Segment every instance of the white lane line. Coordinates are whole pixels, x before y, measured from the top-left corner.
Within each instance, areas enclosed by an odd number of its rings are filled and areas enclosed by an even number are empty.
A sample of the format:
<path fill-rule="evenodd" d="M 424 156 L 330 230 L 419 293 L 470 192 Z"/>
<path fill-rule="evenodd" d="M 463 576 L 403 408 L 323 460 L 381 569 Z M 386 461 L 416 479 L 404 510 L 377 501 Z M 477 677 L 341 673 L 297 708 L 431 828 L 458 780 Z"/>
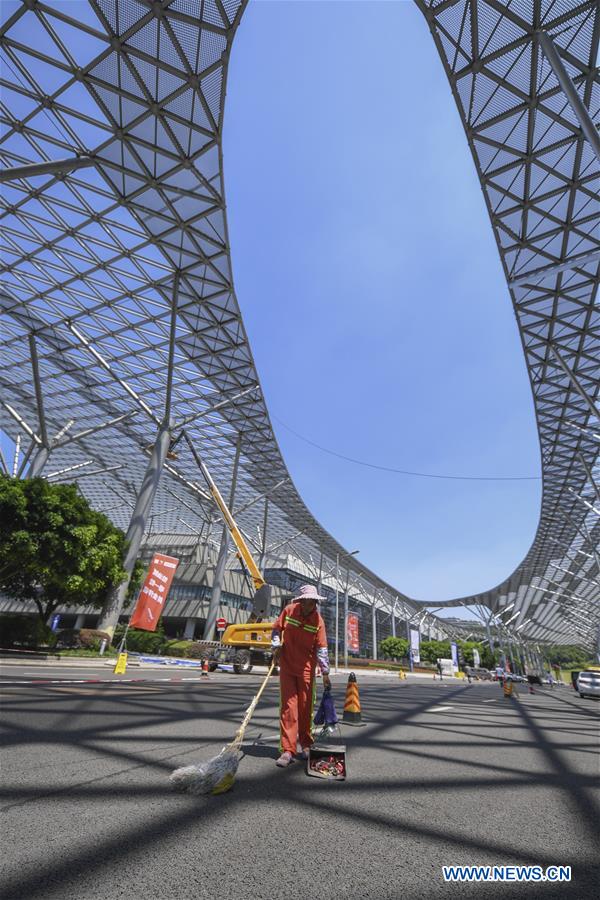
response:
<path fill-rule="evenodd" d="M 25 671 L 20 674 L 27 676 L 36 677 L 40 677 L 40 672 L 38 671 L 32 671 L 34 672 L 29 671 Z M 42 671 L 42 675 L 44 674 Z"/>
<path fill-rule="evenodd" d="M 444 711 L 451 710 L 455 707 L 449 706 L 440 706 L 438 707 L 433 707 L 428 710 L 430 712 L 439 712 Z"/>
<path fill-rule="evenodd" d="M 494 699 L 489 699 L 481 701 L 484 703 L 497 702 L 497 698 L 492 698 Z"/>

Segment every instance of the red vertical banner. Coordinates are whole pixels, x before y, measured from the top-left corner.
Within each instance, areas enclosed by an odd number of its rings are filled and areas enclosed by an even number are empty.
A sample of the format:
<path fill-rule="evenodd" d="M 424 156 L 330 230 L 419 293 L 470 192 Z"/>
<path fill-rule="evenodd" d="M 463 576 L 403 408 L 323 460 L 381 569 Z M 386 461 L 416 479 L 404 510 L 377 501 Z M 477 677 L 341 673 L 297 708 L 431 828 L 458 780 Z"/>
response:
<path fill-rule="evenodd" d="M 348 650 L 355 653 L 359 653 L 359 623 L 358 616 L 354 614 L 348 614 L 347 623 L 347 642 Z"/>
<path fill-rule="evenodd" d="M 130 620 L 130 627 L 151 631 L 155 631 L 165 603 L 171 583 L 175 573 L 179 560 L 162 554 L 155 554 L 153 558 L 143 585 L 138 596 L 136 606 Z"/>

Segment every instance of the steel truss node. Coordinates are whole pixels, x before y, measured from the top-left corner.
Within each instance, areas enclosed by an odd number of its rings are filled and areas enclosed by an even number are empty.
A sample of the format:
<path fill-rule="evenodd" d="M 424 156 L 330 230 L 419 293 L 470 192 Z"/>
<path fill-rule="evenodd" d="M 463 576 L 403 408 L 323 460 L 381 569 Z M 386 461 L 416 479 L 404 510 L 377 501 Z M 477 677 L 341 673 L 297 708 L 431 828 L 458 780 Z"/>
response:
<path fill-rule="evenodd" d="M 243 434 L 236 493 L 241 525 L 262 557 L 293 555 L 317 579 L 344 550 L 316 521 L 293 486 L 274 436 L 235 295 L 225 214 L 221 137 L 227 65 L 245 3 L 238 0 L 91 0 L 75 4 L 27 0 L 3 8 L 0 30 L 3 185 L 0 211 L 3 255 L 0 427 L 25 447 L 14 468 L 62 478 L 71 471 L 89 500 L 127 530 L 160 428 L 168 429 L 152 510 L 152 531 L 210 536 L 216 522 L 186 442 L 178 440 L 177 426 L 184 427 L 224 493 L 230 492 L 238 435 Z M 597 298 L 600 262 L 598 133 L 600 78 L 597 67 L 600 14 L 595 0 L 416 0 L 437 45 L 476 165 L 517 318 L 532 387 L 542 454 L 543 502 L 537 535 L 524 561 L 503 584 L 476 596 L 454 601 L 499 611 L 513 604 L 517 614 L 514 629 L 534 640 L 593 641 L 600 613 L 600 519 L 598 515 L 600 327 Z M 390 613 L 399 603 L 409 618 L 419 606 L 352 558 L 346 560 L 357 592 Z"/>

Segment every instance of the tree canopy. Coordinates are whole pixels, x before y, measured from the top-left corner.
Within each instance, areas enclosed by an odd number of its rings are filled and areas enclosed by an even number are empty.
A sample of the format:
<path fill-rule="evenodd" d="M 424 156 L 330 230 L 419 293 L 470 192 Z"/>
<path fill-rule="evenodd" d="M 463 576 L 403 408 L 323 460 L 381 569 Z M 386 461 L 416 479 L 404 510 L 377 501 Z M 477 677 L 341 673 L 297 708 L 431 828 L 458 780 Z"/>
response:
<path fill-rule="evenodd" d="M 493 654 L 487 645 L 476 641 L 456 641 L 457 645 L 464 659 L 465 665 L 474 666 L 474 660 L 473 651 L 476 647 L 479 651 L 481 665 L 490 668 L 494 666 L 500 654 L 499 648 Z M 450 641 L 422 640 L 420 646 L 420 654 L 421 662 L 435 664 L 438 658 L 451 658 Z M 379 650 L 382 657 L 396 659 L 407 658 L 409 647 L 408 639 L 389 636 L 381 641 L 379 645 Z"/>
<path fill-rule="evenodd" d="M 100 608 L 112 587 L 124 580 L 126 574 L 122 565 L 126 544 L 124 534 L 104 515 L 92 509 L 75 485 L 51 484 L 40 477 L 21 481 L 0 475 L 0 590 L 16 600 L 34 600 L 41 620 L 46 621 L 58 606 L 91 606 Z M 138 561 L 131 580 L 128 597 L 132 597 L 139 584 L 142 566 Z"/>
<path fill-rule="evenodd" d="M 380 652 L 385 658 L 398 659 L 405 657 L 408 652 L 409 643 L 407 639 L 390 636 L 381 641 L 379 646 Z"/>
<path fill-rule="evenodd" d="M 543 652 L 544 657 L 551 663 L 567 667 L 571 665 L 574 669 L 579 666 L 586 666 L 591 658 L 590 652 L 576 645 L 552 645 L 545 648 Z"/>

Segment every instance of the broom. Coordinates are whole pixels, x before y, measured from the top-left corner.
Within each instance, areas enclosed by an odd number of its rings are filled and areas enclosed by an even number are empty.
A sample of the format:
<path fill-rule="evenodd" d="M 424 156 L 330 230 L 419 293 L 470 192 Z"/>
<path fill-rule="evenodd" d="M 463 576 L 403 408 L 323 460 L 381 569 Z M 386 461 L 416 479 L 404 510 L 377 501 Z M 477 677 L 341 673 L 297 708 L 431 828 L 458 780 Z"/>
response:
<path fill-rule="evenodd" d="M 275 666 L 275 661 L 273 661 L 268 672 L 259 689 L 248 707 L 241 725 L 232 742 L 225 746 L 219 754 L 203 764 L 193 765 L 182 767 L 174 771 L 170 776 L 171 783 L 178 789 L 195 795 L 212 794 L 219 794 L 227 792 L 233 785 L 238 767 L 242 743 L 245 731 L 251 719 L 262 693 Z"/>

